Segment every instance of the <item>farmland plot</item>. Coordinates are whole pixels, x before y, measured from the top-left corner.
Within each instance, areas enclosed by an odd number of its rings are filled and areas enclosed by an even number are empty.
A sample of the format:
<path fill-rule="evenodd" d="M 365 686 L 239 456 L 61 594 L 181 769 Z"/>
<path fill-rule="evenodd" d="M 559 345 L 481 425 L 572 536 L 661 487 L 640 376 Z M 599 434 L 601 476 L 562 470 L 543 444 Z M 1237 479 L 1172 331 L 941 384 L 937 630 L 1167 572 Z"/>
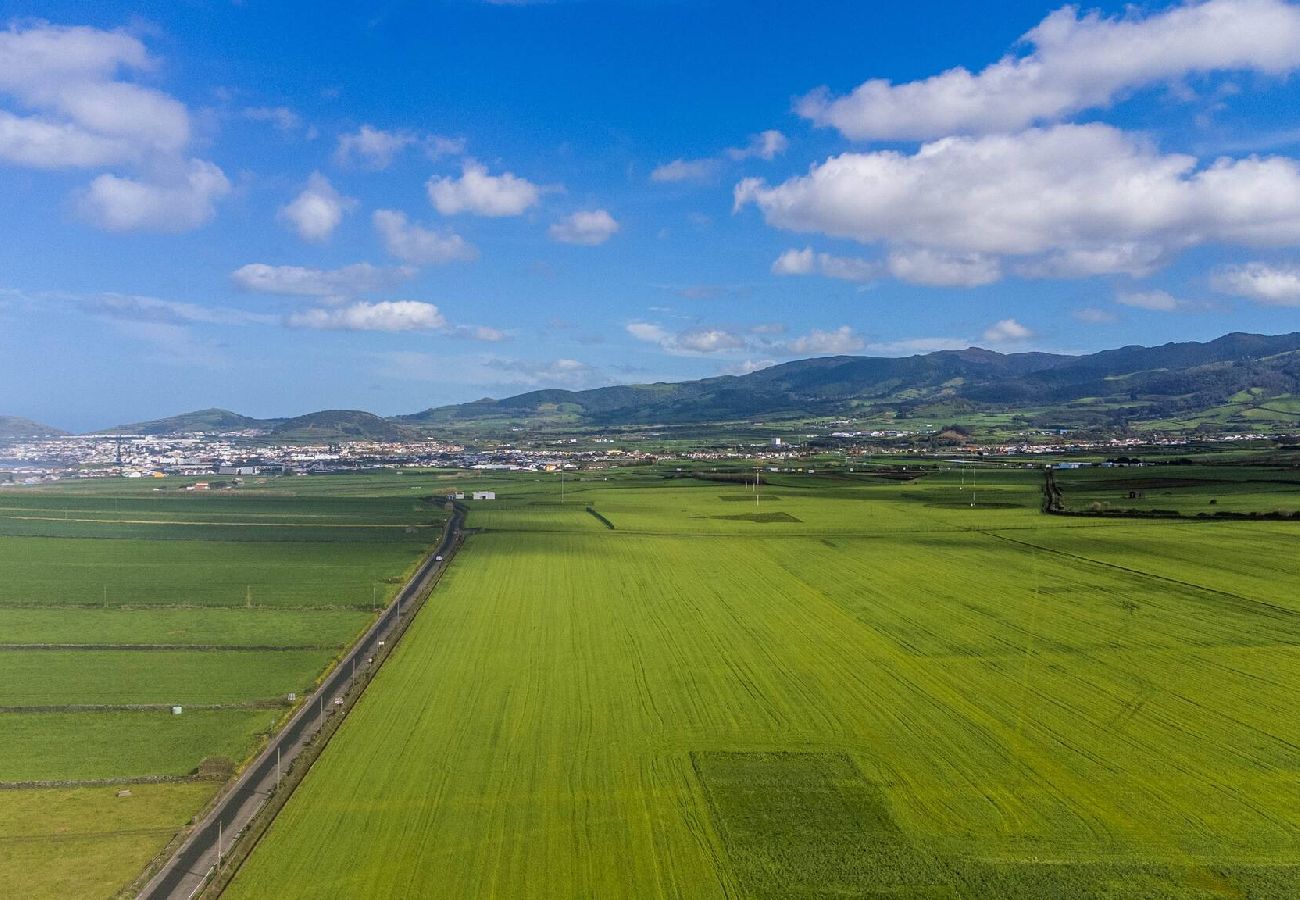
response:
<path fill-rule="evenodd" d="M 302 698 L 335 659 L 360 635 L 441 533 L 443 513 L 429 480 L 377 475 L 360 478 L 281 479 L 207 494 L 103 480 L 0 494 L 0 773 L 0 895 L 29 897 L 110 896 L 122 889 L 214 793 L 227 773 L 258 748 L 290 712 L 290 693 Z"/>
<path fill-rule="evenodd" d="M 583 497 L 616 526 L 602 529 L 564 511 L 541 530 L 529 487 L 491 507 L 491 528 L 473 536 L 412 630 L 237 877 L 233 897 L 440 896 L 513 897 L 838 897 L 891 893 L 951 897 L 1134 896 L 1294 896 L 1300 885 L 1300 720 L 1290 709 L 1300 682 L 1300 614 L 1221 592 L 1211 545 L 1175 552 L 1184 530 L 1169 532 L 1148 561 L 1136 536 L 1121 565 L 1096 547 L 1117 522 L 1072 527 L 1035 512 L 1035 472 L 1000 477 L 1003 505 L 984 510 L 942 502 L 954 489 L 950 479 L 880 487 L 771 487 L 798 523 L 737 520 L 716 484 L 602 485 Z M 1288 577 L 1274 545 L 1241 534 L 1238 523 L 1212 523 L 1239 565 Z M 1193 554 L 1202 564 L 1181 578 L 1151 576 L 1142 566 L 1172 570 Z"/>

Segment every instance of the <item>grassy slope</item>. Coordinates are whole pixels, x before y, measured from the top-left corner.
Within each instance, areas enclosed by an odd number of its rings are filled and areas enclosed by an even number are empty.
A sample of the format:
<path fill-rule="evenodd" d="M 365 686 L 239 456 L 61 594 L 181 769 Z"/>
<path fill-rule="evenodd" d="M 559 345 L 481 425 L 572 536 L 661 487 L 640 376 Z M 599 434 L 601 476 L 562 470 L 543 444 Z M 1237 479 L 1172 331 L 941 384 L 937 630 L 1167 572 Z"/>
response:
<path fill-rule="evenodd" d="M 974 511 L 951 475 L 898 486 L 836 487 L 812 478 L 771 486 L 771 504 L 798 521 L 735 521 L 740 487 L 684 482 L 581 486 L 570 507 L 554 505 L 549 483 L 503 482 L 498 504 L 478 506 L 470 524 L 481 526 L 409 636 L 235 882 L 231 897 L 355 896 L 600 897 L 838 896 L 899 887 L 946 896 L 1209 896 L 1238 891 L 1282 897 L 1300 881 L 1300 780 L 1295 755 L 1300 729 L 1288 700 L 1300 686 L 1300 617 L 1260 603 L 1300 589 L 1300 575 L 1279 559 L 1282 530 L 1242 522 L 1204 525 L 1230 541 L 1235 565 L 1267 573 L 1232 597 L 1091 561 L 1088 547 L 1125 524 L 1038 516 L 1036 473 L 982 473 Z M 1193 548 L 1207 582 L 1227 556 L 1209 543 Z M 1131 544 L 1130 569 L 1164 566 Z M 584 511 L 590 502 L 617 526 L 611 532 Z M 1149 531 L 1176 547 L 1186 530 Z"/>

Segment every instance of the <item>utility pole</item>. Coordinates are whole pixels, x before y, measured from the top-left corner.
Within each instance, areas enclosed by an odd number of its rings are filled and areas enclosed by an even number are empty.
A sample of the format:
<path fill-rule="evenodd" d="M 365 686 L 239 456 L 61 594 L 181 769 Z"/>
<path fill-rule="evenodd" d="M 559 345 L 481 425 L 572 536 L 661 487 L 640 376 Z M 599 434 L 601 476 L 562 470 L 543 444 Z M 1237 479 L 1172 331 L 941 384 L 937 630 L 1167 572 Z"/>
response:
<path fill-rule="evenodd" d="M 565 471 L 562 464 L 561 467 L 561 503 L 565 502 Z"/>

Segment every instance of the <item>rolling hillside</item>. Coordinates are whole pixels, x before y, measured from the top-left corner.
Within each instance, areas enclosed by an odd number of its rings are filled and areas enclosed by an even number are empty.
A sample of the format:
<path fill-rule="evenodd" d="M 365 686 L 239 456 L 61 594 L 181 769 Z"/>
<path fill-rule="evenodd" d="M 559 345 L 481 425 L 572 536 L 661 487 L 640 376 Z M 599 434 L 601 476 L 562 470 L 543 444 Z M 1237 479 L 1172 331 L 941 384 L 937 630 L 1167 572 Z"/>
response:
<path fill-rule="evenodd" d="M 825 417 L 881 418 L 960 421 L 995 415 L 1017 426 L 1114 428 L 1138 424 L 1181 429 L 1209 426 L 1300 427 L 1300 333 L 1272 336 L 1234 333 L 1206 343 L 1171 343 L 1156 347 L 1131 346 L 1080 356 L 1039 353 L 1002 353 L 976 348 L 896 358 L 837 356 L 793 361 L 739 376 L 722 376 L 686 382 L 614 386 L 581 391 L 543 389 L 501 399 L 484 399 L 386 419 L 360 410 L 329 410 L 289 419 L 254 419 L 214 408 L 113 430 L 147 434 L 255 430 L 281 440 L 398 440 L 451 428 L 462 430 L 510 425 L 561 426 L 679 425 L 762 420 L 775 421 Z"/>
<path fill-rule="evenodd" d="M 57 436 L 67 434 L 62 430 L 21 417 L 7 416 L 0 416 L 0 440 L 7 439 Z"/>

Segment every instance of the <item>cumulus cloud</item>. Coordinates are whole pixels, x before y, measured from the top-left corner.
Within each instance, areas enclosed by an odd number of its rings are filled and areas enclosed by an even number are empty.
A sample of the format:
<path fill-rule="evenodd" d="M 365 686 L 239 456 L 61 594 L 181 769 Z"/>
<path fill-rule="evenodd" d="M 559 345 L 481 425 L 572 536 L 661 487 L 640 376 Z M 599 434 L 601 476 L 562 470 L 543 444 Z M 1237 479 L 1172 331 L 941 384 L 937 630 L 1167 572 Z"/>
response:
<path fill-rule="evenodd" d="M 1074 278 L 1106 274 L 1126 274 L 1138 277 L 1149 275 L 1165 263 L 1170 253 L 1162 246 L 1135 242 L 1124 242 L 1077 246 L 1049 253 L 1037 259 L 1018 265 L 1015 271 L 1024 277 L 1037 278 Z"/>
<path fill-rule="evenodd" d="M 626 331 L 633 337 L 644 342 L 654 344 L 667 353 L 679 356 L 701 356 L 719 354 L 774 354 L 785 357 L 851 353 L 865 348 L 866 342 L 847 325 L 828 331 L 813 328 L 809 333 L 786 340 L 775 340 L 772 336 L 784 333 L 785 327 L 768 323 L 742 331 L 717 327 L 699 326 L 673 332 L 656 323 L 634 322 L 626 325 Z"/>
<path fill-rule="evenodd" d="M 1130 12 L 1106 18 L 1096 12 L 1080 14 L 1078 7 L 1068 5 L 1052 13 L 1019 41 L 1029 51 L 1021 56 L 1009 55 L 975 74 L 961 66 L 923 80 L 897 84 L 879 78 L 865 82 L 846 96 L 834 97 L 824 87 L 797 101 L 796 111 L 818 125 L 834 127 L 849 138 L 869 140 L 929 139 L 947 135 L 1013 131 L 1035 123 L 1056 121 L 1083 110 L 1106 107 L 1132 90 L 1151 84 L 1174 81 L 1188 75 L 1219 71 L 1249 71 L 1278 76 L 1300 67 L 1300 8 L 1283 0 L 1212 0 L 1182 4 L 1144 17 Z"/>
<path fill-rule="evenodd" d="M 231 278 L 236 287 L 251 292 L 295 296 L 339 298 L 388 289 L 414 276 L 417 270 L 409 266 L 390 268 L 378 267 L 368 263 L 358 263 L 332 270 L 293 266 L 277 266 L 261 263 L 246 264 L 233 272 Z"/>
<path fill-rule="evenodd" d="M 853 331 L 851 327 L 845 325 L 831 331 L 814 329 L 807 334 L 795 338 L 779 346 L 786 355 L 811 356 L 848 354 L 862 350 L 866 345 L 865 341 Z"/>
<path fill-rule="evenodd" d="M 778 130 L 766 130 L 751 137 L 749 143 L 742 147 L 730 148 L 726 151 L 726 155 L 732 159 L 739 161 L 754 158 L 770 161 L 785 151 L 789 144 L 788 139 Z"/>
<path fill-rule="evenodd" d="M 302 120 L 298 113 L 286 106 L 277 106 L 275 107 L 247 107 L 242 110 L 242 116 L 251 121 L 270 124 L 276 129 L 282 132 L 293 132 L 302 127 Z"/>
<path fill-rule="evenodd" d="M 7 131 L 26 131 L 27 140 L 35 140 L 40 133 L 59 136 L 48 148 L 52 152 L 48 165 L 100 165 L 106 162 L 137 162 L 151 154 L 177 154 L 190 139 L 190 120 L 184 104 L 161 92 L 124 79 L 128 74 L 148 72 L 157 66 L 140 39 L 121 30 L 107 31 L 84 26 L 64 27 L 41 22 L 25 26 L 14 24 L 0 34 L 0 92 L 11 96 L 34 114 L 27 117 L 8 116 Z M 102 158 L 87 159 L 84 147 L 89 144 L 98 144 Z M 80 146 L 83 156 L 59 157 L 57 151 Z M 54 132 L 36 127 L 55 126 Z"/>
<path fill-rule="evenodd" d="M 1008 318 L 997 322 L 983 331 L 983 340 L 993 344 L 1002 344 L 1023 342 L 1034 337 L 1034 333 L 1028 328 L 1013 318 Z"/>
<path fill-rule="evenodd" d="M 473 161 L 465 161 L 460 179 L 448 177 L 430 179 L 426 186 L 430 201 L 439 212 L 445 215 L 468 213 L 488 217 L 507 217 L 520 215 L 539 202 L 541 193 L 540 187 L 509 172 L 496 176 L 490 175 L 486 166 Z"/>
<path fill-rule="evenodd" d="M 1300 306 L 1300 265 L 1273 265 L 1257 262 L 1240 265 L 1222 267 L 1212 275 L 1212 285 L 1217 291 L 1247 298 L 1263 304 L 1277 306 Z"/>
<path fill-rule="evenodd" d="M 1080 322 L 1091 325 L 1102 325 L 1116 322 L 1119 318 L 1112 311 L 1095 307 L 1088 307 L 1075 310 L 1071 313 L 1072 317 Z"/>
<path fill-rule="evenodd" d="M 894 247 L 901 256 L 890 267 L 924 276 L 926 266 L 917 264 L 917 252 L 932 251 L 965 260 L 971 283 L 985 283 L 996 263 L 981 257 L 1012 257 L 1029 266 L 1074 265 L 1077 272 L 1142 271 L 1164 254 L 1209 241 L 1248 245 L 1275 245 L 1300 242 L 1300 167 L 1288 157 L 1222 159 L 1202 168 L 1188 155 L 1159 153 L 1149 142 L 1102 124 L 1056 126 L 1009 135 L 948 138 L 924 145 L 911 155 L 891 150 L 843 154 L 811 167 L 808 173 L 772 187 L 758 179 L 745 179 L 734 189 L 737 209 L 754 203 L 770 225 L 795 232 L 814 232 Z"/>
<path fill-rule="evenodd" d="M 447 328 L 447 321 L 437 306 L 426 302 L 404 300 L 369 303 L 357 303 L 344 307 L 324 309 L 320 308 L 294 312 L 285 321 L 290 327 L 323 330 L 402 332 L 422 330 L 442 330 Z"/>
<path fill-rule="evenodd" d="M 379 129 L 364 123 L 357 131 L 339 135 L 334 157 L 336 164 L 345 166 L 357 164 L 375 171 L 387 169 L 397 156 L 409 148 L 421 147 L 428 158 L 435 159 L 464 152 L 464 140 L 436 135 L 420 133 L 409 129 L 387 130 Z"/>
<path fill-rule="evenodd" d="M 695 159 L 689 160 L 680 158 L 659 166 L 652 170 L 650 177 L 652 181 L 660 183 L 703 182 L 712 179 L 719 170 L 719 160 L 712 158 Z"/>
<path fill-rule="evenodd" d="M 321 173 L 315 171 L 310 177 L 304 190 L 292 201 L 279 211 L 279 218 L 295 230 L 302 239 L 317 242 L 327 240 L 341 222 L 345 213 L 355 210 L 357 203 L 355 199 L 341 195 Z"/>
<path fill-rule="evenodd" d="M 191 138 L 190 115 L 184 104 L 163 92 L 131 80 L 157 69 L 157 62 L 139 38 L 123 30 L 104 30 L 82 26 L 58 26 L 43 22 L 23 22 L 0 32 L 0 97 L 9 98 L 21 111 L 0 108 L 0 163 L 44 169 L 131 166 L 136 175 L 102 174 L 80 193 L 79 206 L 85 219 L 112 232 L 133 230 L 180 231 L 197 227 L 212 217 L 215 201 L 230 191 L 229 181 L 216 165 L 202 160 L 187 160 L 184 151 Z"/>
<path fill-rule="evenodd" d="M 1149 291 L 1132 291 L 1119 293 L 1115 301 L 1122 305 L 1152 311 L 1170 312 L 1178 310 L 1183 304 L 1176 298 L 1164 290 L 1151 290 Z"/>
<path fill-rule="evenodd" d="M 922 247 L 895 248 L 889 254 L 888 267 L 891 274 L 900 280 L 930 286 L 972 287 L 991 283 L 1001 279 L 1001 268 L 998 259 L 979 253 L 954 253 Z"/>
<path fill-rule="evenodd" d="M 415 265 L 438 265 L 456 261 L 471 261 L 478 258 L 478 249 L 451 230 L 433 230 L 410 222 L 404 213 L 394 210 L 376 210 L 372 217 L 373 225 L 382 238 L 389 253 L 396 258 Z"/>
<path fill-rule="evenodd" d="M 172 232 L 191 230 L 210 220 L 215 213 L 215 202 L 229 193 L 232 187 L 221 169 L 209 162 L 194 159 L 174 177 L 148 181 L 108 174 L 101 175 L 94 179 L 79 199 L 79 208 L 83 217 L 104 230 L 118 232 L 137 230 Z"/>
<path fill-rule="evenodd" d="M 549 227 L 548 234 L 552 240 L 564 243 L 591 246 L 602 244 L 620 230 L 620 224 L 603 208 L 589 211 L 579 211 Z"/>
<path fill-rule="evenodd" d="M 788 139 L 778 130 L 767 130 L 752 136 L 744 146 L 728 148 L 719 155 L 693 159 L 680 158 L 661 165 L 652 170 L 650 177 L 652 181 L 660 183 L 705 182 L 712 180 L 720 171 L 724 160 L 742 161 L 750 159 L 772 160 L 788 148 Z"/>
<path fill-rule="evenodd" d="M 771 270 L 776 275 L 810 275 L 817 274 L 830 278 L 858 282 L 872 281 L 881 274 L 882 268 L 879 263 L 859 258 L 833 256 L 827 253 L 816 253 L 810 246 L 801 250 L 792 248 L 785 251 L 772 263 Z"/>
<path fill-rule="evenodd" d="M 188 302 L 167 300 L 148 296 L 122 294 L 109 292 L 86 297 L 74 296 L 72 301 L 86 312 L 114 319 L 173 324 L 196 324 L 237 325 L 268 324 L 275 320 L 273 316 L 225 307 L 212 307 Z"/>

